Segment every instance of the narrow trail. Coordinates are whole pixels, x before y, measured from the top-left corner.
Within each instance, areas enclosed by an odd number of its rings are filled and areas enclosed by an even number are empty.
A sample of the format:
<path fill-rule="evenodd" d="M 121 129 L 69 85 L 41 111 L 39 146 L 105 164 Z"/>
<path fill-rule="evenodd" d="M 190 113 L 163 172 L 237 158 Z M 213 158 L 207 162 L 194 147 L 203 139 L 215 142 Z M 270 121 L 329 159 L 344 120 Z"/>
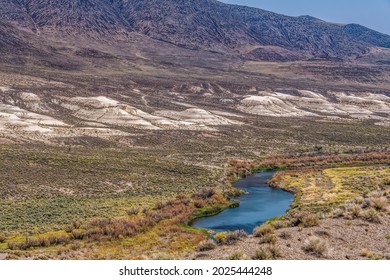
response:
<path fill-rule="evenodd" d="M 146 95 L 144 95 L 141 97 L 142 101 L 146 107 L 151 108 L 151 106 L 149 106 L 148 101 L 146 99 Z"/>

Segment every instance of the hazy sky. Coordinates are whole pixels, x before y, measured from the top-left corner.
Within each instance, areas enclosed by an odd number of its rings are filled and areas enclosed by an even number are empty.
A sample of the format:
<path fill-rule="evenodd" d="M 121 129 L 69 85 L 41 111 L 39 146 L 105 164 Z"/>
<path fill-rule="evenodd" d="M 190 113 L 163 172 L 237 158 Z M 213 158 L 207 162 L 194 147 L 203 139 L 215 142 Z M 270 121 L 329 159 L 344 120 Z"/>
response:
<path fill-rule="evenodd" d="M 390 35 L 390 0 L 219 0 L 226 3 L 256 7 L 275 12 L 291 16 L 310 15 L 330 22 L 347 23 L 357 23 L 373 29 Z"/>

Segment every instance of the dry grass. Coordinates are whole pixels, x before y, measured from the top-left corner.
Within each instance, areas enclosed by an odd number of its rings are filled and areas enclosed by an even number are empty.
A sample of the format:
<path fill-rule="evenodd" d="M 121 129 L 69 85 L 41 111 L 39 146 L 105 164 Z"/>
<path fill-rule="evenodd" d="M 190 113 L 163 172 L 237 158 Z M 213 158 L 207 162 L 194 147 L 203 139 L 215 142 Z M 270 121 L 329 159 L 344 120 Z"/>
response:
<path fill-rule="evenodd" d="M 380 221 L 380 215 L 376 210 L 371 208 L 371 209 L 366 210 L 362 212 L 362 217 L 366 220 L 370 222 L 379 223 Z"/>
<path fill-rule="evenodd" d="M 347 211 L 349 211 L 351 215 L 352 218 L 359 218 L 361 216 L 362 210 L 361 206 L 357 205 L 352 205 L 351 207 L 347 208 Z"/>
<path fill-rule="evenodd" d="M 287 239 L 291 239 L 292 236 L 291 233 L 284 231 L 280 233 L 279 236 L 281 238 L 287 240 Z"/>
<path fill-rule="evenodd" d="M 50 233 L 48 234 L 40 235 L 33 237 L 26 237 L 24 242 L 16 242 L 10 241 L 7 243 L 8 249 L 13 250 L 25 250 L 33 248 L 42 247 L 48 247 L 58 245 L 68 244 L 71 240 L 71 236 L 65 233 Z"/>
<path fill-rule="evenodd" d="M 235 251 L 229 255 L 228 259 L 231 260 L 243 260 L 247 259 L 247 257 L 242 251 L 238 250 L 236 251 Z"/>
<path fill-rule="evenodd" d="M 349 219 L 363 219 L 372 222 L 379 223 L 381 220 L 381 215 L 385 215 L 389 201 L 389 197 L 387 195 L 387 184 L 384 185 L 379 185 L 379 189 L 374 191 L 365 193 L 364 195 L 366 198 L 359 196 L 353 199 L 348 201 L 341 205 L 332 212 L 332 217 L 337 218 L 343 217 Z"/>
<path fill-rule="evenodd" d="M 278 229 L 286 228 L 288 225 L 286 221 L 282 220 L 275 220 L 277 221 L 272 221 L 271 225 L 277 230 Z"/>
<path fill-rule="evenodd" d="M 59 232 L 49 235 L 35 235 L 25 239 L 21 236 L 6 240 L 9 250 L 31 250 L 35 255 L 39 254 L 37 248 L 59 246 L 56 257 L 49 254 L 49 258 L 77 258 L 72 248 L 77 247 L 81 258 L 99 259 L 106 258 L 116 259 L 121 258 L 153 258 L 160 253 L 165 253 L 173 258 L 190 250 L 195 250 L 206 234 L 202 231 L 191 229 L 187 226 L 181 224 L 188 222 L 196 211 L 204 210 L 195 208 L 193 201 L 184 195 L 177 195 L 175 199 L 164 201 L 157 203 L 155 209 L 134 215 L 115 218 L 97 218 L 85 223 L 76 221 L 65 227 L 67 231 Z M 228 233 L 225 242 L 230 243 L 244 236 L 241 231 Z M 205 200 L 205 204 L 209 207 L 216 201 L 221 202 L 220 198 L 215 194 Z M 212 248 L 215 244 L 204 242 L 198 248 L 204 250 Z M 161 248 L 165 248 L 163 252 L 156 252 L 155 247 L 158 243 Z M 161 245 L 162 240 L 169 240 L 165 247 Z M 132 250 L 124 250 L 132 244 Z M 123 244 L 123 249 L 117 246 Z"/>
<path fill-rule="evenodd" d="M 268 248 L 269 252 L 270 252 L 273 259 L 276 259 L 282 256 L 281 248 L 279 246 L 275 245 L 269 245 Z"/>
<path fill-rule="evenodd" d="M 130 216 L 134 215 L 138 215 L 141 211 L 141 208 L 139 207 L 132 207 L 130 208 L 125 212 Z"/>
<path fill-rule="evenodd" d="M 299 219 L 299 225 L 301 225 L 304 227 L 311 227 L 318 226 L 320 223 L 319 218 L 317 214 L 312 214 L 304 213 L 306 214 L 302 214 L 298 219 Z"/>
<path fill-rule="evenodd" d="M 78 220 L 85 222 L 96 217 L 112 218 L 125 215 L 129 209 L 132 215 L 137 209 L 152 208 L 156 202 L 165 200 L 169 197 L 175 197 L 177 193 L 193 194 L 213 182 L 214 172 L 198 166 L 184 163 L 180 160 L 165 158 L 166 154 L 163 150 L 155 151 L 136 151 L 123 147 L 119 150 L 114 148 L 101 146 L 94 147 L 93 151 L 82 147 L 72 146 L 64 147 L 33 145 L 20 146 L 14 145 L 0 145 L 0 205 L 2 209 L 0 216 L 0 231 L 17 232 L 35 229 L 40 230 L 58 230 L 71 221 Z"/>
<path fill-rule="evenodd" d="M 1 233 L 0 234 L 0 243 L 3 243 L 6 239 L 6 235 Z"/>
<path fill-rule="evenodd" d="M 273 234 L 265 234 L 267 235 L 263 235 L 260 239 L 259 244 L 275 244 L 277 241 L 277 237 Z"/>
<path fill-rule="evenodd" d="M 303 222 L 310 226 L 316 225 L 318 220 L 314 216 L 298 217 L 300 212 L 315 213 L 329 213 L 339 207 L 343 208 L 345 203 L 354 199 L 362 200 L 362 197 L 374 191 L 378 188 L 385 188 L 389 178 L 390 170 L 388 166 L 378 165 L 376 166 L 353 167 L 331 168 L 323 170 L 283 171 L 277 174 L 270 182 L 273 186 L 291 191 L 295 193 L 296 197 L 292 205 L 292 209 L 291 214 L 299 219 L 299 223 Z M 374 202 L 379 203 L 378 207 L 385 207 L 386 203 L 383 199 L 374 198 Z M 344 216 L 345 209 L 341 209 L 337 212 L 333 212 L 333 216 Z M 355 200 L 354 204 L 358 203 Z"/>
<path fill-rule="evenodd" d="M 253 233 L 255 237 L 263 237 L 267 235 L 271 234 L 275 232 L 275 228 L 271 225 L 269 224 L 265 224 L 255 228 Z"/>
<path fill-rule="evenodd" d="M 214 249 L 216 248 L 216 243 L 213 241 L 209 239 L 204 241 L 203 241 L 198 245 L 196 250 L 200 252 L 213 250 Z"/>
<path fill-rule="evenodd" d="M 258 248 L 255 253 L 254 257 L 251 259 L 258 260 L 273 260 L 278 258 L 282 256 L 280 247 L 276 245 L 268 245 L 270 246 L 262 247 Z"/>
<path fill-rule="evenodd" d="M 231 174 L 238 174 L 247 175 L 259 170 L 266 168 L 281 169 L 293 170 L 295 169 L 311 171 L 312 170 L 323 170 L 331 167 L 344 166 L 350 167 L 356 165 L 385 164 L 389 163 L 390 159 L 390 154 L 389 149 L 385 148 L 377 150 L 375 149 L 372 150 L 368 149 L 365 151 L 349 151 L 349 153 L 334 151 L 326 153 L 321 152 L 293 155 L 279 154 L 281 155 L 274 155 L 254 161 L 240 160 L 232 160 L 229 162 L 231 167 Z"/>
<path fill-rule="evenodd" d="M 268 252 L 270 251 L 262 247 L 258 249 L 257 249 L 255 253 L 255 256 L 252 258 L 255 260 L 268 260 L 272 259 L 271 254 L 272 253 Z"/>
<path fill-rule="evenodd" d="M 247 233 L 245 231 L 241 230 L 235 230 L 237 231 L 229 232 L 218 232 L 214 237 L 214 238 L 218 244 L 227 245 L 232 245 L 236 243 L 240 240 L 246 237 L 247 237 Z"/>
<path fill-rule="evenodd" d="M 361 256 L 364 257 L 365 257 L 370 260 L 381 260 L 382 258 L 381 256 L 377 254 L 366 249 L 362 249 L 361 252 Z"/>
<path fill-rule="evenodd" d="M 369 205 L 376 209 L 376 210 L 380 211 L 384 211 L 386 210 L 388 205 L 388 201 L 386 197 L 371 197 L 369 200 Z"/>
<path fill-rule="evenodd" d="M 328 250 L 328 246 L 326 242 L 323 240 L 317 237 L 310 237 L 304 241 L 303 250 L 310 254 L 312 254 L 318 257 L 325 256 Z"/>

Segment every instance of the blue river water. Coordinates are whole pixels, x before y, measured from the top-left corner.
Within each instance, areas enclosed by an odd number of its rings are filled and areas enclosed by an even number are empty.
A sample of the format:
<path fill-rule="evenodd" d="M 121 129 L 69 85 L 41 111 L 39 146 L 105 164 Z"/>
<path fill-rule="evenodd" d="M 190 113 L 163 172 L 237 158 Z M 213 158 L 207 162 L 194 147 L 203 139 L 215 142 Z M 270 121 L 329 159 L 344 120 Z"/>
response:
<path fill-rule="evenodd" d="M 197 228 L 203 228 L 212 230 L 216 232 L 227 231 L 231 231 L 241 229 L 248 233 L 252 233 L 254 228 L 274 217 L 283 215 L 290 206 L 294 199 L 294 195 L 288 192 L 270 187 L 267 182 L 274 174 L 274 172 L 260 172 L 234 182 L 234 186 L 243 190 L 247 193 L 239 197 L 240 206 L 237 208 L 229 208 L 214 216 L 200 218 L 194 221 L 190 226 Z"/>

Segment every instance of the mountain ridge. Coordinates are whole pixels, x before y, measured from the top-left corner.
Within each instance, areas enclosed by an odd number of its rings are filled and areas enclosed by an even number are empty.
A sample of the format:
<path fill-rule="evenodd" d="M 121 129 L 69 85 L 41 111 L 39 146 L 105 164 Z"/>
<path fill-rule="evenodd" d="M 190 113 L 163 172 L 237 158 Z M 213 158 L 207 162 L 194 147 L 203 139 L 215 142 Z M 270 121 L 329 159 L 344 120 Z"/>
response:
<path fill-rule="evenodd" d="M 183 48 L 216 51 L 226 53 L 234 53 L 250 59 L 269 60 L 292 60 L 316 58 L 327 59 L 352 59 L 368 53 L 372 47 L 390 48 L 390 36 L 380 33 L 359 25 L 353 24 L 342 25 L 329 23 L 309 16 L 291 17 L 255 8 L 226 4 L 213 0 L 143 0 L 33 0 L 0 0 L 0 20 L 21 29 L 37 34 L 55 34 L 60 37 L 64 34 L 69 35 L 79 34 L 93 37 L 98 40 L 125 37 L 132 33 L 138 33 L 153 39 L 170 43 Z"/>

